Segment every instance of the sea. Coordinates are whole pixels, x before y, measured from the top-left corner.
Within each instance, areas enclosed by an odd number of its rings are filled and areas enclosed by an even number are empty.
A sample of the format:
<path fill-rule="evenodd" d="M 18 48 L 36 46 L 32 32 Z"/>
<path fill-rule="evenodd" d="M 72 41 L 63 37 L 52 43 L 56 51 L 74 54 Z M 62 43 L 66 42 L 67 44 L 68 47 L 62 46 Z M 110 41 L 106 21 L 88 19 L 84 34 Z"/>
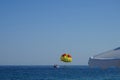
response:
<path fill-rule="evenodd" d="M 105 69 L 95 68 L 91 68 L 87 66 L 72 65 L 68 66 L 61 66 L 58 68 L 54 68 L 53 65 L 38 65 L 36 66 L 0 66 L 0 80 L 120 80 L 120 69 L 118 68 L 111 68 Z"/>

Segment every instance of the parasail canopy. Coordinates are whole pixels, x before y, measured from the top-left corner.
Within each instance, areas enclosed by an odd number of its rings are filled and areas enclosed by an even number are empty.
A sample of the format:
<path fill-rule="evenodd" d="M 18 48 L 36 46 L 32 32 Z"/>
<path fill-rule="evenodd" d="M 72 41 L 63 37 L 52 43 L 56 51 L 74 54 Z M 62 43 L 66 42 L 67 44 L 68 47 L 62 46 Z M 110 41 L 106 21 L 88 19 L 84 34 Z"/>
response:
<path fill-rule="evenodd" d="M 60 60 L 64 62 L 72 62 L 72 58 L 70 54 L 65 53 L 61 55 Z"/>

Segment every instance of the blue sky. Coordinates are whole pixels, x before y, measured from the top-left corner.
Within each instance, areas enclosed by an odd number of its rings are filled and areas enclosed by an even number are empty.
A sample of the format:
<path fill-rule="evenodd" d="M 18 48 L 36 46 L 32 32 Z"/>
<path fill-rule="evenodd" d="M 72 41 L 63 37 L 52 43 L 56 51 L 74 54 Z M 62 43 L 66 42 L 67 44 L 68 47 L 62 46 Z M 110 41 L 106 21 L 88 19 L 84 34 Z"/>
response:
<path fill-rule="evenodd" d="M 59 58 L 60 58 L 61 54 L 66 53 L 64 52 L 70 53 L 73 58 L 73 62 L 69 64 L 74 65 L 86 65 L 88 64 L 88 60 L 90 56 L 115 48 L 120 46 L 120 36 L 119 38 L 120 32 L 120 1 L 118 0 L 0 0 L 0 65 L 45 65 L 62 64 L 66 64 L 61 62 Z"/>

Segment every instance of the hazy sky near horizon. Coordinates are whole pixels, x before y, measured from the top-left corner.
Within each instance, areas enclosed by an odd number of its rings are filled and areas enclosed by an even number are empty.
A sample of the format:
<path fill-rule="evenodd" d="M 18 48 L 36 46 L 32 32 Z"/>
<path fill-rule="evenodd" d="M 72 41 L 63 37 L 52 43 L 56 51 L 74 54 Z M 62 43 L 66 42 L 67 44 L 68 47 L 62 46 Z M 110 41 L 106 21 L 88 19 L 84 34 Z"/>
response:
<path fill-rule="evenodd" d="M 73 63 L 69 63 L 72 65 L 87 65 L 89 57 L 108 50 L 113 49 L 120 46 L 120 0 L 0 0 L 0 65 L 44 65 L 61 64 L 65 64 L 60 61 L 60 58 L 61 54 L 66 53 L 64 52 L 70 53 L 73 59 Z"/>

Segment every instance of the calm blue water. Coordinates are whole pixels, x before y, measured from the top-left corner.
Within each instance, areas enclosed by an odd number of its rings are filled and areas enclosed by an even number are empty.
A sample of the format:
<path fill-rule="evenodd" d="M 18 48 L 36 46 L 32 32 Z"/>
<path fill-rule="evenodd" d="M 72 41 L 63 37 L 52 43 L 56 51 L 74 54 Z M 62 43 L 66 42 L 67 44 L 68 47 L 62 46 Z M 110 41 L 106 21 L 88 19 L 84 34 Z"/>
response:
<path fill-rule="evenodd" d="M 86 66 L 63 66 L 58 69 L 53 68 L 53 66 L 0 66 L 0 80 L 120 80 L 120 69 L 117 69 L 113 68 L 104 70 L 96 68 L 90 68 Z"/>

